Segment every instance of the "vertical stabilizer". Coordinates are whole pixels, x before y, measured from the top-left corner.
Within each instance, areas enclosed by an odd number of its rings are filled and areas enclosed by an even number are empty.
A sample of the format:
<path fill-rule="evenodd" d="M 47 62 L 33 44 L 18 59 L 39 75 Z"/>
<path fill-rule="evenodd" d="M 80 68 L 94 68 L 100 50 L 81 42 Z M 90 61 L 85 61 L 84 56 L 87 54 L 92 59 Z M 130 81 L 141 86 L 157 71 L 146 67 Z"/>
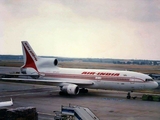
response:
<path fill-rule="evenodd" d="M 32 68 L 36 70 L 37 71 L 38 71 L 36 65 L 37 60 L 38 62 L 38 57 L 37 56 L 33 50 L 30 45 L 27 41 L 23 41 L 21 42 L 22 44 L 23 56 L 24 62 L 24 66 L 23 64 L 22 68 Z"/>

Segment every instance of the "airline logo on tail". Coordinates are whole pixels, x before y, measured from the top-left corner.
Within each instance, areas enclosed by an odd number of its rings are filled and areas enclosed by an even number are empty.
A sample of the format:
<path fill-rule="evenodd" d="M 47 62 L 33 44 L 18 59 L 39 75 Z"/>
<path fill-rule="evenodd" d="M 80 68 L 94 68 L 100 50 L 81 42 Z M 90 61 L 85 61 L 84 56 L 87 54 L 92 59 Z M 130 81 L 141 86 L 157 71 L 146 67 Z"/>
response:
<path fill-rule="evenodd" d="M 29 52 L 32 57 L 32 59 L 33 57 L 35 61 L 37 61 L 37 57 L 33 51 L 29 46 L 26 41 L 24 44 L 26 46 L 27 50 L 28 52 L 29 50 Z"/>
<path fill-rule="evenodd" d="M 24 66 L 23 64 L 22 68 L 26 68 L 29 67 L 33 68 L 37 71 L 38 71 L 36 66 L 35 62 L 39 61 L 38 60 L 37 56 L 31 47 L 28 43 L 27 41 L 22 41 L 23 56 L 24 58 Z"/>

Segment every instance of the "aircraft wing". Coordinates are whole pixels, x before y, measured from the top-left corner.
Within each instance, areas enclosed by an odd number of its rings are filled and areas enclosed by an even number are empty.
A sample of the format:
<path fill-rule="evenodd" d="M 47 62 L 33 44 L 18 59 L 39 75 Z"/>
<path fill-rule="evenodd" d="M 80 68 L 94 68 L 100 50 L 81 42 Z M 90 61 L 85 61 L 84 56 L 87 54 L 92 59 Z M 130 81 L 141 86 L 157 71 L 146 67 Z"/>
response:
<path fill-rule="evenodd" d="M 31 79 L 17 78 L 1 78 L 0 81 L 11 82 L 24 83 L 35 84 L 48 85 L 59 86 L 63 86 L 69 84 L 74 84 L 82 86 L 83 85 L 87 86 L 88 85 L 93 85 L 94 83 L 93 81 L 87 80 L 83 80 L 83 81 L 79 79 L 66 79 L 60 80 L 56 79 L 58 80 L 54 79 Z"/>
<path fill-rule="evenodd" d="M 6 73 L 8 74 L 4 73 L 0 73 L 1 78 L 18 78 L 23 76 L 26 77 L 37 78 L 41 76 L 39 75 L 35 75 L 31 74 L 33 75 L 21 74 L 14 74 Z"/>

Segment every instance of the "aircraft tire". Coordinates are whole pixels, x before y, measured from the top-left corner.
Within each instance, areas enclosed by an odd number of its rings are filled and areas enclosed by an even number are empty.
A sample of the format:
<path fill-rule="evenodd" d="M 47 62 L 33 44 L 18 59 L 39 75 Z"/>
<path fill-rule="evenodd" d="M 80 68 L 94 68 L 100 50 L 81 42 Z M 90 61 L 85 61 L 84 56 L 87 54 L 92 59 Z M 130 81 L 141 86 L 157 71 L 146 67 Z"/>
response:
<path fill-rule="evenodd" d="M 82 88 L 81 90 L 80 88 L 80 93 L 88 93 L 88 89 Z"/>
<path fill-rule="evenodd" d="M 127 99 L 130 99 L 131 97 L 132 96 L 127 96 Z"/>
<path fill-rule="evenodd" d="M 127 94 L 127 99 L 131 99 L 131 96 L 129 91 Z"/>
<path fill-rule="evenodd" d="M 60 96 L 66 95 L 67 94 L 61 91 L 59 93 Z"/>

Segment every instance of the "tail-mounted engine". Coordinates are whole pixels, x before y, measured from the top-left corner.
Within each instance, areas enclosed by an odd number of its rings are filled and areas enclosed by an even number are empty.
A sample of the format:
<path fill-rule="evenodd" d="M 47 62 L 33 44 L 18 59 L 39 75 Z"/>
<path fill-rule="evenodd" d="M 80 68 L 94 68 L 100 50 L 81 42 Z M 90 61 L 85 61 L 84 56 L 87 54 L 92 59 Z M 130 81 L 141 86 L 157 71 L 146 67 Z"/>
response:
<path fill-rule="evenodd" d="M 40 60 L 36 62 L 36 66 L 39 68 L 50 68 L 54 67 L 58 65 L 58 60 L 55 58 L 40 58 L 42 59 L 38 59 Z"/>

